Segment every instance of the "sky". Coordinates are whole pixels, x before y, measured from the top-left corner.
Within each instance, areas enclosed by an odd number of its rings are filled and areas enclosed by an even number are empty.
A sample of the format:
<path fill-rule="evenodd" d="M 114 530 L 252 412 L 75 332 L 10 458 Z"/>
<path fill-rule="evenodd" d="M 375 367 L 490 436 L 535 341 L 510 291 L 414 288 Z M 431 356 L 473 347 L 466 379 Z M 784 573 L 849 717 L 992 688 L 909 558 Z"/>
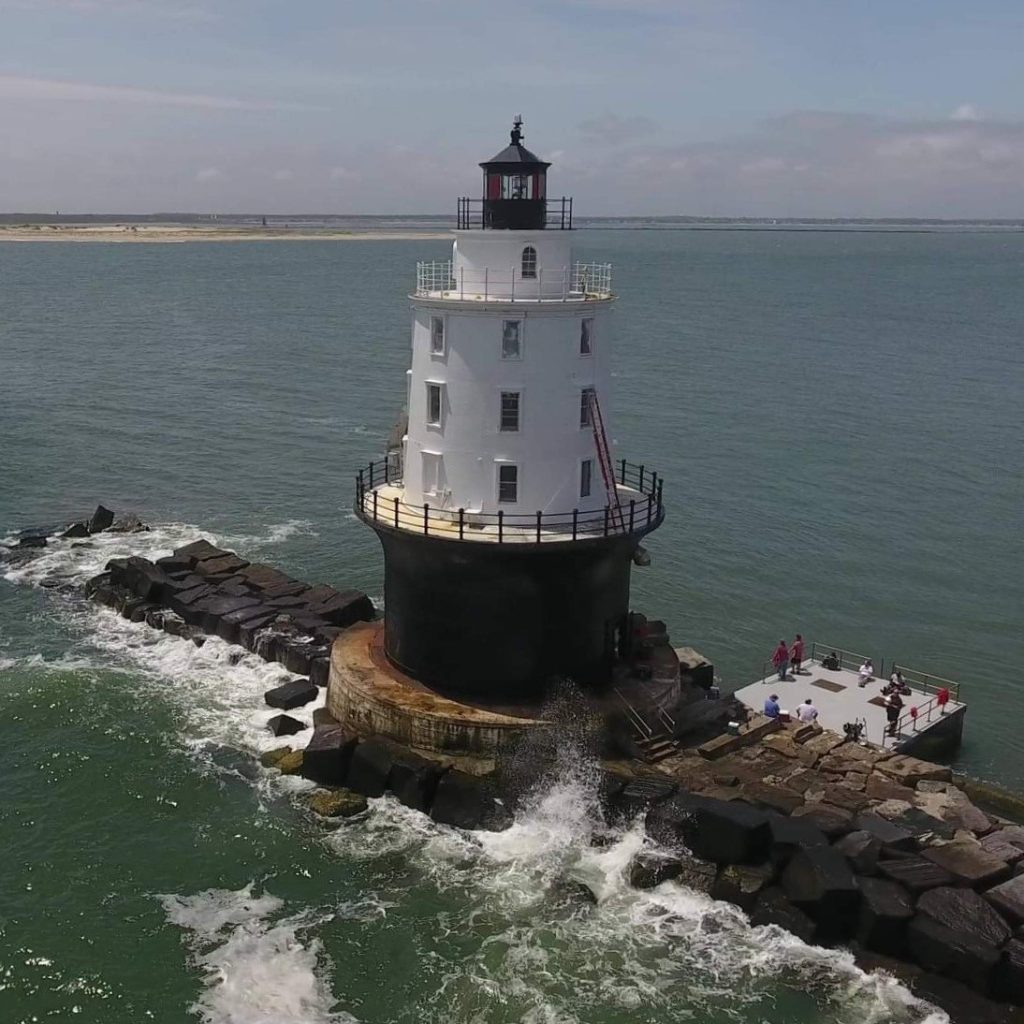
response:
<path fill-rule="evenodd" d="M 513 114 L 523 114 L 527 146 L 552 163 L 548 194 L 571 194 L 583 215 L 1024 218 L 1024 4 L 1017 0 L 482 0 L 0 0 L 0 212 L 447 213 L 458 196 L 480 194 L 479 163 L 505 146 Z"/>

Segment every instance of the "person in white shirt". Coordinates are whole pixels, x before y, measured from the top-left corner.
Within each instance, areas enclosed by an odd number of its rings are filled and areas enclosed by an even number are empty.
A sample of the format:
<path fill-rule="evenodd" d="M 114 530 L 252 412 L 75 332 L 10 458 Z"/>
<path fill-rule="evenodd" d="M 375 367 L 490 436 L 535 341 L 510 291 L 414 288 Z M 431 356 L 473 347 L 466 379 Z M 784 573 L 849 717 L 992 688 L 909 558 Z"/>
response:
<path fill-rule="evenodd" d="M 812 723 L 816 721 L 819 714 L 818 710 L 813 704 L 811 698 L 807 698 L 803 704 L 799 705 L 796 712 L 798 720 L 805 723 Z"/>
<path fill-rule="evenodd" d="M 873 677 L 873 666 L 870 659 L 866 659 L 859 668 L 858 675 L 858 685 L 863 688 L 869 680 Z"/>

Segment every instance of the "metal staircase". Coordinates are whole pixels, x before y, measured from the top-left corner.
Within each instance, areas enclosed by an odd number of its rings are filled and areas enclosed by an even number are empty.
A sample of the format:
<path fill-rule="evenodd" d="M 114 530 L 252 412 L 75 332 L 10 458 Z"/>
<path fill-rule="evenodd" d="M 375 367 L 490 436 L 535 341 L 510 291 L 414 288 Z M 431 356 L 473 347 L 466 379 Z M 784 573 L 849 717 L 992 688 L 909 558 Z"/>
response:
<path fill-rule="evenodd" d="M 617 687 L 614 692 L 620 703 L 624 714 L 634 731 L 634 740 L 641 753 L 642 759 L 648 763 L 657 763 L 678 752 L 680 746 L 673 736 L 675 722 L 662 708 L 657 709 L 658 722 L 653 726 Z"/>
<path fill-rule="evenodd" d="M 607 437 L 596 389 L 589 389 L 588 394 L 588 406 L 590 421 L 594 436 L 598 459 L 605 487 L 610 518 L 609 522 L 612 529 L 617 532 L 625 532 L 625 521 L 618 495 Z"/>

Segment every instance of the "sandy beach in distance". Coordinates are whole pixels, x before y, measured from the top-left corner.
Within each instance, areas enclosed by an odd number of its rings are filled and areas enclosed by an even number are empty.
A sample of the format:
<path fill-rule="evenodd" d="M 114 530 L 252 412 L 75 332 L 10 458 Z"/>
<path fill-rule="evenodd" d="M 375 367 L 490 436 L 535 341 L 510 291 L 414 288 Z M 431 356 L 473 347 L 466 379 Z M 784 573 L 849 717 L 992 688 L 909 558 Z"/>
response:
<path fill-rule="evenodd" d="M 98 224 L 94 225 L 37 224 L 33 225 L 0 225 L 0 241 L 23 242 L 47 242 L 58 241 L 81 242 L 154 243 L 213 242 L 296 240 L 339 241 L 411 240 L 440 240 L 452 237 L 448 232 L 431 232 L 349 231 L 330 228 L 281 228 L 229 226 L 208 227 L 177 224 Z"/>

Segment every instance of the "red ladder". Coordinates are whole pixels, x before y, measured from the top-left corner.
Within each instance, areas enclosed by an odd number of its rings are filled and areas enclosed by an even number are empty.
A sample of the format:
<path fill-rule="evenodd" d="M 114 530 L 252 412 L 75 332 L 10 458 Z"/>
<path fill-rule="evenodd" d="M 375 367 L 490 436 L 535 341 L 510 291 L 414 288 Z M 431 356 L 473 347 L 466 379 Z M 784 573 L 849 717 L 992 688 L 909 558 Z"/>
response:
<path fill-rule="evenodd" d="M 625 532 L 625 522 L 618 496 L 606 433 L 596 390 L 591 388 L 588 392 L 588 408 L 602 475 L 606 491 L 609 511 L 611 528 L 618 532 Z"/>

